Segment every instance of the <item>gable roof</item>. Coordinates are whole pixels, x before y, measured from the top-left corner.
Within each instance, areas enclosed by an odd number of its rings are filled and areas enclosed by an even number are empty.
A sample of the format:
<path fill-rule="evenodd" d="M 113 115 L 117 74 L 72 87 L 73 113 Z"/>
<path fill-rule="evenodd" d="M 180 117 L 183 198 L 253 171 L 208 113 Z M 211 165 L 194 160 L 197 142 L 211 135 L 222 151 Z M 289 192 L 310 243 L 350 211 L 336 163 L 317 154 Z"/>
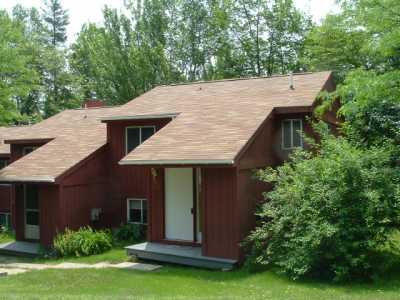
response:
<path fill-rule="evenodd" d="M 106 120 L 172 118 L 172 121 L 121 160 L 120 164 L 233 164 L 237 156 L 275 108 L 283 107 L 292 108 L 296 107 L 311 108 L 318 94 L 324 87 L 330 76 L 330 72 L 315 73 L 294 75 L 295 90 L 290 90 L 288 76 L 218 81 L 158 87 L 119 107 L 66 110 L 37 124 L 13 132 L 12 137 L 6 136 L 3 140 L 14 143 L 30 141 L 43 141 L 47 143 L 29 154 L 19 159 L 0 171 L 0 182 L 54 182 L 107 143 L 106 126 L 100 119 Z"/>
<path fill-rule="evenodd" d="M 186 164 L 234 164 L 236 157 L 275 108 L 293 108 L 298 107 L 311 109 L 319 93 L 325 86 L 331 74 L 330 72 L 320 72 L 318 73 L 300 74 L 294 75 L 294 89 L 290 89 L 288 76 L 282 76 L 234 80 L 228 80 L 158 87 L 142 95 L 113 112 L 113 116 L 103 119 L 108 120 L 142 118 L 155 115 L 177 115 L 172 121 L 146 141 L 131 152 L 121 160 L 119 164 L 146 165 L 161 164 L 165 165 Z"/>
<path fill-rule="evenodd" d="M 89 109 L 66 110 L 52 117 L 23 130 L 18 131 L 10 138 L 6 139 L 6 142 L 18 142 L 38 140 L 49 141 L 49 142 L 27 155 L 14 162 L 0 171 L 0 181 L 20 181 L 43 182 L 53 182 L 59 177 L 100 148 L 106 144 L 106 125 L 100 122 L 100 116 L 105 116 L 112 113 L 115 108 L 93 108 Z"/>

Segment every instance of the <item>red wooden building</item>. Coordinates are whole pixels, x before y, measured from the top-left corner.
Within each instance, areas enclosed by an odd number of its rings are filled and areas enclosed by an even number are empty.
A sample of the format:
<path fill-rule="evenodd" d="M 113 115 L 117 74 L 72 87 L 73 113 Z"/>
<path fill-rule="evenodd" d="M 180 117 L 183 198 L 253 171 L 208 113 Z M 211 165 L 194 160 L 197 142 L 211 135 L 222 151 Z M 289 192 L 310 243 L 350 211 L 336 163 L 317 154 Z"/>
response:
<path fill-rule="evenodd" d="M 127 252 L 146 258 L 163 259 L 155 252 L 151 255 L 153 245 L 169 245 L 163 251 L 176 251 L 173 245 L 188 246 L 179 248 L 199 256 L 233 263 L 241 259 L 240 243 L 255 225 L 254 209 L 266 187 L 251 178 L 252 169 L 281 164 L 294 148 L 304 146 L 300 131 L 311 132 L 307 117 L 312 115 L 318 94 L 323 90 L 332 91 L 334 87 L 330 72 L 295 74 L 292 80 L 287 76 L 205 82 L 157 87 L 122 106 L 107 108 L 87 105 L 85 109 L 68 110 L 19 132 L 4 142 L 11 145 L 11 164 L 0 171 L 0 182 L 13 184 L 15 207 L 16 235 L 18 240 L 38 241 L 50 247 L 55 234 L 67 228 L 76 229 L 84 225 L 99 227 L 113 227 L 126 222 L 134 222 L 148 224 L 148 243 L 129 248 Z M 334 117 L 326 120 L 334 124 Z"/>

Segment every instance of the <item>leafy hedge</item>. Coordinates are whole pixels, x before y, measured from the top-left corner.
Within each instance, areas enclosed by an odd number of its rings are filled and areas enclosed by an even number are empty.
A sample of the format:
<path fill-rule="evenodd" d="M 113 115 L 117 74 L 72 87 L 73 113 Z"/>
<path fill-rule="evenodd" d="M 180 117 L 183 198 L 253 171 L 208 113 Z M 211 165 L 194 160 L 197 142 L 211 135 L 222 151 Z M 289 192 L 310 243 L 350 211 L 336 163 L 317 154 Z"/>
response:
<path fill-rule="evenodd" d="M 245 244 L 249 252 L 249 262 L 251 266 L 269 265 L 279 267 L 281 271 L 295 279 L 310 275 L 332 278 L 338 281 L 371 276 L 374 272 L 374 255 L 400 225 L 400 168 L 393 165 L 392 146 L 366 149 L 356 147 L 344 139 L 325 136 L 315 154 L 299 152 L 293 156 L 291 161 L 276 169 L 268 168 L 257 173 L 259 179 L 275 185 L 273 190 L 265 194 L 265 202 L 258 212 L 260 221 L 257 227 L 248 238 Z"/>
<path fill-rule="evenodd" d="M 129 223 L 127 224 L 122 225 L 116 230 L 115 235 L 115 239 L 119 241 L 128 242 L 138 242 L 142 240 L 144 238 L 146 229 L 145 225 Z"/>
<path fill-rule="evenodd" d="M 58 234 L 55 238 L 54 243 L 54 247 L 56 251 L 59 256 L 87 256 L 95 254 L 99 254 L 109 250 L 112 248 L 112 243 L 113 241 L 111 232 L 107 230 L 102 230 L 96 231 L 89 227 L 83 227 L 78 230 L 74 231 L 66 229 L 64 233 Z"/>

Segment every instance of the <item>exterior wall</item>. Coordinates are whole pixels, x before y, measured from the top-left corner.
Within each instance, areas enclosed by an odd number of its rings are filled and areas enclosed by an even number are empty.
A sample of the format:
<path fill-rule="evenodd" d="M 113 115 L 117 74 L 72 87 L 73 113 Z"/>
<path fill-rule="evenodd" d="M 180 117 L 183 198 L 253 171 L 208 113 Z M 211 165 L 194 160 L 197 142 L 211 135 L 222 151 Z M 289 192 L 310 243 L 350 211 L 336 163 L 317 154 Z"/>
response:
<path fill-rule="evenodd" d="M 111 226 L 113 215 L 112 204 L 109 195 L 109 181 L 107 164 L 108 156 L 108 147 L 105 146 L 94 154 L 80 165 L 77 169 L 62 178 L 60 185 L 60 208 L 63 213 L 60 217 L 61 227 L 63 230 L 66 226 L 71 229 L 77 229 L 83 226 L 88 225 L 98 228 Z M 91 221 L 91 213 L 92 209 L 101 209 L 101 213 L 98 221 Z"/>
<path fill-rule="evenodd" d="M 203 235 L 202 251 L 203 255 L 208 256 L 234 259 L 238 259 L 240 255 L 239 243 L 240 241 L 240 225 L 238 222 L 241 212 L 238 205 L 237 191 L 236 186 L 237 182 L 236 177 L 236 168 L 204 168 L 202 171 L 202 190 L 201 197 L 203 216 Z"/>
<path fill-rule="evenodd" d="M 156 126 L 156 131 L 160 130 L 163 127 L 171 120 L 169 119 L 155 119 L 153 120 L 149 120 L 115 121 L 108 123 L 108 140 L 110 149 L 109 164 L 109 173 L 111 177 L 110 186 L 110 198 L 113 204 L 114 214 L 113 225 L 117 226 L 119 224 L 127 222 L 127 198 L 143 198 L 149 200 L 150 194 L 150 167 L 132 166 L 122 166 L 117 163 L 126 155 L 125 150 L 125 128 L 128 126 L 139 126 L 152 125 Z"/>
<path fill-rule="evenodd" d="M 0 212 L 10 212 L 11 210 L 11 192 L 12 186 L 7 184 L 0 184 Z"/>

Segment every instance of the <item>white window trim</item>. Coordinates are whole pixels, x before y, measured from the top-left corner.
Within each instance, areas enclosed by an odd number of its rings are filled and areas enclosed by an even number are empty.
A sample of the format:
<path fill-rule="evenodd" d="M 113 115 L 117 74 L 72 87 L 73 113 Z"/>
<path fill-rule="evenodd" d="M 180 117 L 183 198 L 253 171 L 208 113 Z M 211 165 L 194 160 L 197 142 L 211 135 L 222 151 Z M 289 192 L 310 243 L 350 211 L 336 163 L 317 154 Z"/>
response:
<path fill-rule="evenodd" d="M 281 146 L 283 150 L 292 150 L 299 147 L 297 147 L 293 146 L 294 142 L 293 141 L 294 137 L 293 122 L 298 121 L 300 121 L 300 133 L 302 136 L 303 132 L 303 120 L 301 119 L 283 119 L 281 123 Z M 284 123 L 289 121 L 290 123 L 290 132 L 291 146 L 289 147 L 285 147 L 284 138 Z M 303 138 L 301 135 L 300 140 L 300 147 L 303 148 Z"/>
<path fill-rule="evenodd" d="M 133 224 L 147 225 L 147 223 L 141 222 L 136 222 L 130 221 L 130 201 L 140 201 L 141 203 L 141 219 L 143 222 L 143 203 L 145 200 L 148 204 L 147 199 L 143 198 L 127 198 L 127 222 Z"/>
<path fill-rule="evenodd" d="M 125 127 L 125 154 L 127 155 L 129 153 L 128 150 L 128 129 L 135 128 L 139 128 L 139 145 L 143 143 L 142 140 L 142 128 L 153 128 L 154 132 L 153 135 L 156 131 L 156 126 L 152 125 L 147 125 L 149 126 L 129 126 Z"/>
<path fill-rule="evenodd" d="M 38 147 L 30 146 L 26 146 L 25 148 L 24 146 L 22 152 L 24 157 L 26 155 L 28 154 L 30 153 L 27 153 L 27 150 L 32 150 L 31 152 L 35 151 L 37 148 Z"/>

